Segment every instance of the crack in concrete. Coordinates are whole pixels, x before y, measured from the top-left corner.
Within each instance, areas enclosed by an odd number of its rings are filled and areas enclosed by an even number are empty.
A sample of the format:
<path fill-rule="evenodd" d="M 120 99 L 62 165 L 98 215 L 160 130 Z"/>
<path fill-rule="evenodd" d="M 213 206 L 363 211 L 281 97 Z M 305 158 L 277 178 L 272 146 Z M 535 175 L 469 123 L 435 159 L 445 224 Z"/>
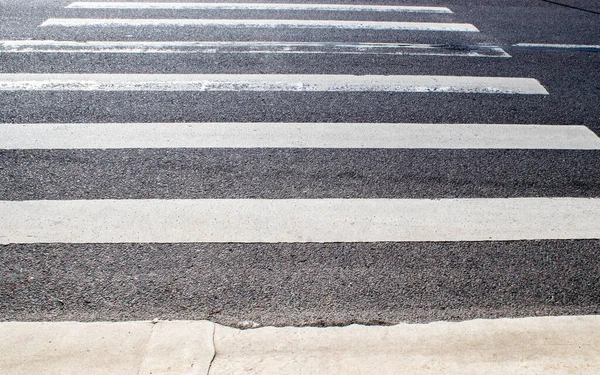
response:
<path fill-rule="evenodd" d="M 212 326 L 212 330 L 213 328 L 212 335 L 212 339 L 213 355 L 207 369 L 207 375 L 209 375 L 211 371 L 212 366 L 217 355 L 216 344 L 216 325 L 213 321 Z"/>
<path fill-rule="evenodd" d="M 137 375 L 141 375 L 141 372 L 143 368 L 144 363 L 148 355 L 150 345 L 155 330 L 155 326 L 157 322 L 152 321 L 148 323 L 152 324 L 151 325 L 151 328 L 149 336 L 147 341 L 145 350 L 138 367 Z"/>

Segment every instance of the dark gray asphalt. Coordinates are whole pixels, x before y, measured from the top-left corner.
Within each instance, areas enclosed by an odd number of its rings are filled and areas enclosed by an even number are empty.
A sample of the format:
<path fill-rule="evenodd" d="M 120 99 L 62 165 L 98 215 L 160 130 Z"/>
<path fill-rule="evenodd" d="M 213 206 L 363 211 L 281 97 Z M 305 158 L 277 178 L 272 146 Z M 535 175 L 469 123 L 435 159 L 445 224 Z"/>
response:
<path fill-rule="evenodd" d="M 0 307 L 4 320 L 119 320 L 160 318 L 167 319 L 210 319 L 221 323 L 235 325 L 246 320 L 275 325 L 339 325 L 355 322 L 375 324 L 403 321 L 420 322 L 443 320 L 573 314 L 600 314 L 598 301 L 599 240 L 587 241 L 549 241 L 461 243 L 296 244 L 252 245 L 229 244 L 119 245 L 5 245 L 0 253 L 0 274 L 3 278 L 0 293 Z"/>
<path fill-rule="evenodd" d="M 0 1 L 0 39 L 109 40 L 248 40 L 440 43 L 459 47 L 480 44 L 501 45 L 514 57 L 507 59 L 427 56 L 342 55 L 220 55 L 14 54 L 0 53 L 0 73 L 196 73 L 421 74 L 530 77 L 538 79 L 550 92 L 550 96 L 382 93 L 188 93 L 0 92 L 0 123 L 175 122 L 198 121 L 372 122 L 584 124 L 600 135 L 600 53 L 512 48 L 517 43 L 600 44 L 600 3 L 593 0 L 556 0 L 577 9 L 535 0 L 499 0 L 490 5 L 477 0 L 435 0 L 414 4 L 448 6 L 455 14 L 443 15 L 348 13 L 298 12 L 90 11 L 62 9 L 69 0 Z M 341 325 L 355 322 L 377 324 L 523 316 L 600 313 L 600 244 L 599 240 L 448 243 L 290 244 L 169 244 L 77 245 L 49 244 L 0 246 L 0 320 L 50 320 L 209 319 L 234 326 L 247 319 L 269 325 Z M 164 150 L 56 150 L 0 151 L 0 200 L 57 199 L 215 198 L 379 198 L 520 197 L 600 197 L 600 152 L 559 150 L 441 150 L 170 149 Z M 481 33 L 395 32 L 280 30 L 230 30 L 211 28 L 37 28 L 46 18 L 105 17 L 126 18 L 243 18 L 354 19 L 459 22 L 473 23 Z M 412 4 L 408 1 L 378 0 L 379 4 Z"/>
<path fill-rule="evenodd" d="M 569 150 L 438 150 L 266 149 L 172 149 L 160 150 L 136 149 L 132 150 L 105 150 L 0 151 L 3 167 L 0 171 L 0 200 L 76 199 L 259 198 L 391 198 L 544 197 L 600 197 L 600 156 L 597 151 Z"/>

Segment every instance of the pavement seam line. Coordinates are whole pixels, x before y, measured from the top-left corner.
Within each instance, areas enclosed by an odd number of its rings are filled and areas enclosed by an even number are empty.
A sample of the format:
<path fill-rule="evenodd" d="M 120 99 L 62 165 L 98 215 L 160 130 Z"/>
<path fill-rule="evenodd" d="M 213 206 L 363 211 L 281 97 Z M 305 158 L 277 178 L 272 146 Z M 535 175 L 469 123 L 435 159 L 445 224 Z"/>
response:
<path fill-rule="evenodd" d="M 155 331 L 155 325 L 160 323 L 158 322 L 149 322 L 151 325 L 151 329 L 146 346 L 144 353 L 139 364 L 137 375 L 141 375 L 141 371 L 142 371 L 145 360 L 147 358 L 150 345 L 151 342 Z"/>
<path fill-rule="evenodd" d="M 211 321 L 212 327 L 212 343 L 213 355 L 207 369 L 207 375 L 209 375 L 217 354 L 216 345 L 216 323 L 212 322 Z"/>

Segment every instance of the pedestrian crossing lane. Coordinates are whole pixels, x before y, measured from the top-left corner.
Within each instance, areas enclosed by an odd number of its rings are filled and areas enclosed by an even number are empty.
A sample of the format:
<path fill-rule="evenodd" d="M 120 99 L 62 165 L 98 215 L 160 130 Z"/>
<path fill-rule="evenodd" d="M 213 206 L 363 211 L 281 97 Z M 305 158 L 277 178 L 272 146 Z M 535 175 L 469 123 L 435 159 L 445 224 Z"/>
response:
<path fill-rule="evenodd" d="M 6 124 L 0 128 L 0 149 L 11 150 L 91 149 L 176 148 L 318 148 L 333 149 L 342 148 L 355 149 L 509 149 L 576 150 L 600 150 L 600 138 L 585 126 L 576 125 L 462 124 L 336 123 L 263 123 L 117 123 L 95 124 Z"/>
<path fill-rule="evenodd" d="M 361 242 L 452 241 L 492 241 L 558 239 L 592 239 L 600 237 L 600 199 L 570 198 L 528 198 L 480 199 L 429 199 L 277 199 L 273 200 L 253 199 L 151 200 L 87 200 L 0 202 L 0 210 L 5 213 L 0 222 L 0 243 L 10 243 L 221 243 Z"/>
<path fill-rule="evenodd" d="M 74 91 L 277 91 L 300 92 L 418 92 L 433 93 L 438 92 L 455 93 L 548 95 L 547 90 L 536 80 L 531 78 L 407 75 L 333 75 L 315 74 L 311 75 L 277 74 L 0 74 L 0 90 L 15 91 L 27 90 Z"/>
<path fill-rule="evenodd" d="M 194 26 L 206 27 L 251 28 L 309 28 L 363 30 L 401 30 L 424 31 L 468 32 L 478 32 L 477 28 L 471 24 L 436 22 L 405 22 L 338 20 L 277 19 L 272 18 L 260 19 L 165 18 L 50 18 L 42 23 L 39 27 L 76 27 L 155 26 L 187 27 Z M 104 10 L 116 9 L 125 10 L 232 10 L 295 11 L 345 12 L 428 13 L 444 14 L 452 13 L 450 9 L 443 7 L 411 6 L 356 5 L 326 4 L 250 3 L 184 3 L 162 2 L 75 2 L 65 7 L 69 9 L 81 9 Z"/>
<path fill-rule="evenodd" d="M 458 48 L 447 45 L 415 43 L 378 43 L 356 42 L 288 42 L 266 41 L 116 41 L 85 41 L 25 40 L 0 40 L 0 53 L 15 53 L 19 54 L 42 53 L 145 54 L 176 54 L 189 53 L 212 54 L 291 54 L 390 55 L 415 55 L 436 56 L 510 58 L 509 54 L 498 46 L 481 45 L 465 46 Z"/>
<path fill-rule="evenodd" d="M 85 2 L 74 2 L 66 6 L 66 8 L 75 9 L 91 9 L 148 10 L 242 10 L 303 11 L 353 12 L 378 12 L 401 13 L 438 13 L 443 14 L 452 12 L 448 7 L 423 6 L 379 5 L 343 4 L 277 3 L 241 2 L 130 2 L 97 2 L 87 1 Z"/>
<path fill-rule="evenodd" d="M 510 57 L 501 47 L 482 45 L 463 47 L 457 49 L 444 45 L 397 43 L 325 42 L 227 41 L 212 42 L 204 41 L 89 41 L 85 42 L 42 40 L 34 41 L 6 40 L 0 42 L 0 52 L 23 53 L 36 52 L 91 53 L 297 53 L 360 54 L 427 55 L 483 57 Z M 188 27 L 259 28 L 286 28 L 377 31 L 458 32 L 475 33 L 479 31 L 473 24 L 440 22 L 420 22 L 306 19 L 248 19 L 244 18 L 226 19 L 200 18 L 107 18 L 95 17 L 91 18 L 51 18 L 40 24 L 42 28 L 70 27 L 83 28 L 106 27 Z M 260 3 L 132 2 L 74 2 L 66 6 L 67 9 L 92 11 L 121 10 L 133 11 L 164 10 L 177 11 L 190 10 L 303 11 L 315 11 L 327 14 L 341 13 L 427 14 L 453 14 L 447 7 L 378 5 L 288 3 Z"/>
<path fill-rule="evenodd" d="M 250 28 L 283 28 L 306 29 L 337 29 L 391 31 L 397 30 L 410 31 L 436 31 L 459 32 L 479 32 L 474 26 L 469 24 L 449 23 L 417 22 L 358 21 L 324 20 L 291 20 L 269 19 L 161 19 L 154 18 L 150 19 L 127 19 L 123 18 L 103 19 L 90 18 L 86 19 L 81 18 L 71 19 L 52 19 L 45 20 L 39 27 L 47 27 L 57 26 L 68 27 L 110 27 L 125 26 L 144 27 L 155 26 L 188 27 L 192 26 L 207 27 Z"/>
<path fill-rule="evenodd" d="M 396 199 L 220 199 L 0 201 L 4 214 L 0 228 L 0 243 L 243 242 L 360 242 L 399 241 L 479 241 L 599 238 L 600 204 L 597 198 L 547 198 Z M 98 149 L 119 148 L 233 147 L 410 148 L 485 148 L 598 149 L 598 137 L 583 126 L 409 124 L 268 124 L 195 124 L 43 124 L 4 125 L 2 131 L 10 141 L 0 144 L 5 149 Z M 548 91 L 533 77 L 484 77 L 409 75 L 371 75 L 211 74 L 59 74 L 0 74 L 0 91 L 172 91 L 405 92 L 472 94 L 549 95 Z M 186 27 L 335 29 L 389 31 L 450 32 L 477 33 L 478 29 L 472 24 L 436 22 L 307 20 L 303 19 L 92 18 L 50 18 L 39 25 L 42 29 L 53 28 L 168 26 Z M 450 9 L 442 7 L 314 4 L 74 2 L 67 9 L 190 10 L 294 10 L 336 12 L 369 12 L 453 14 Z M 37 47 L 64 48 L 66 42 L 38 41 Z M 120 48 L 116 43 L 104 42 L 100 48 Z M 418 137 L 416 133 L 425 134 L 431 128 L 432 137 Z M 172 138 L 160 138 L 166 131 Z M 326 44 L 316 46 L 325 50 Z"/>

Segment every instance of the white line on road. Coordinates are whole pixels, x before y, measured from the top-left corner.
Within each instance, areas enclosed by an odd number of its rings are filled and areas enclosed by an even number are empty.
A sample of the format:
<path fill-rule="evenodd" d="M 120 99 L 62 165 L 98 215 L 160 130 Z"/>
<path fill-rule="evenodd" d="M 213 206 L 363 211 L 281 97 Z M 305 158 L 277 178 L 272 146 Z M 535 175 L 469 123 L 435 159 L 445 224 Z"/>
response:
<path fill-rule="evenodd" d="M 559 50 L 585 50 L 596 51 L 600 52 L 600 45 L 590 45 L 568 44 L 555 44 L 533 43 L 520 43 L 513 45 L 513 47 L 532 48 L 540 49 Z"/>
<path fill-rule="evenodd" d="M 108 149 L 131 148 L 412 148 L 467 149 L 600 149 L 600 138 L 585 126 L 457 124 L 397 124 L 375 123 L 110 123 L 106 124 L 7 124 L 0 126 L 0 149 Z"/>
<path fill-rule="evenodd" d="M 168 243 L 205 242 L 275 243 L 282 242 L 369 242 L 392 241 L 481 241 L 559 239 L 600 239 L 600 199 L 578 198 L 470 198 L 466 199 L 294 199 L 288 200 L 246 199 L 156 200 L 130 200 L 0 201 L 0 243 Z"/>
<path fill-rule="evenodd" d="M 452 13 L 452 11 L 446 7 L 416 6 L 363 5 L 335 4 L 272 3 L 221 3 L 178 2 L 74 2 L 65 8 L 90 9 L 149 9 L 172 10 L 270 10 L 289 11 L 293 10 L 308 11 L 346 11 L 351 12 L 356 11 L 379 12 L 407 12 L 430 13 Z"/>
<path fill-rule="evenodd" d="M 230 74 L 57 74 L 0 74 L 0 91 L 177 91 L 276 91 L 311 92 L 424 92 L 507 94 L 549 94 L 546 90 L 536 79 L 528 78 L 407 75 L 294 75 L 260 74 L 236 75 Z"/>
<path fill-rule="evenodd" d="M 367 54 L 390 55 L 425 55 L 448 56 L 483 57 L 512 57 L 498 46 L 481 45 L 457 46 L 438 44 L 375 43 L 339 42 L 311 42 L 225 41 L 206 42 L 192 41 L 84 41 L 20 40 L 0 40 L 0 53 L 164 53 L 236 53 L 295 54 Z"/>
<path fill-rule="evenodd" d="M 190 27 L 188 26 L 209 27 L 259 28 L 302 28 L 370 30 L 400 30 L 423 31 L 470 32 L 479 32 L 477 28 L 471 24 L 461 23 L 406 22 L 366 21 L 320 20 L 295 20 L 273 19 L 147 19 L 127 19 L 115 18 L 111 19 L 93 18 L 58 19 L 52 18 L 43 22 L 40 27 L 56 26 L 69 27 L 111 27 L 130 26 L 139 27 L 148 26 L 152 27 L 159 26 Z"/>

